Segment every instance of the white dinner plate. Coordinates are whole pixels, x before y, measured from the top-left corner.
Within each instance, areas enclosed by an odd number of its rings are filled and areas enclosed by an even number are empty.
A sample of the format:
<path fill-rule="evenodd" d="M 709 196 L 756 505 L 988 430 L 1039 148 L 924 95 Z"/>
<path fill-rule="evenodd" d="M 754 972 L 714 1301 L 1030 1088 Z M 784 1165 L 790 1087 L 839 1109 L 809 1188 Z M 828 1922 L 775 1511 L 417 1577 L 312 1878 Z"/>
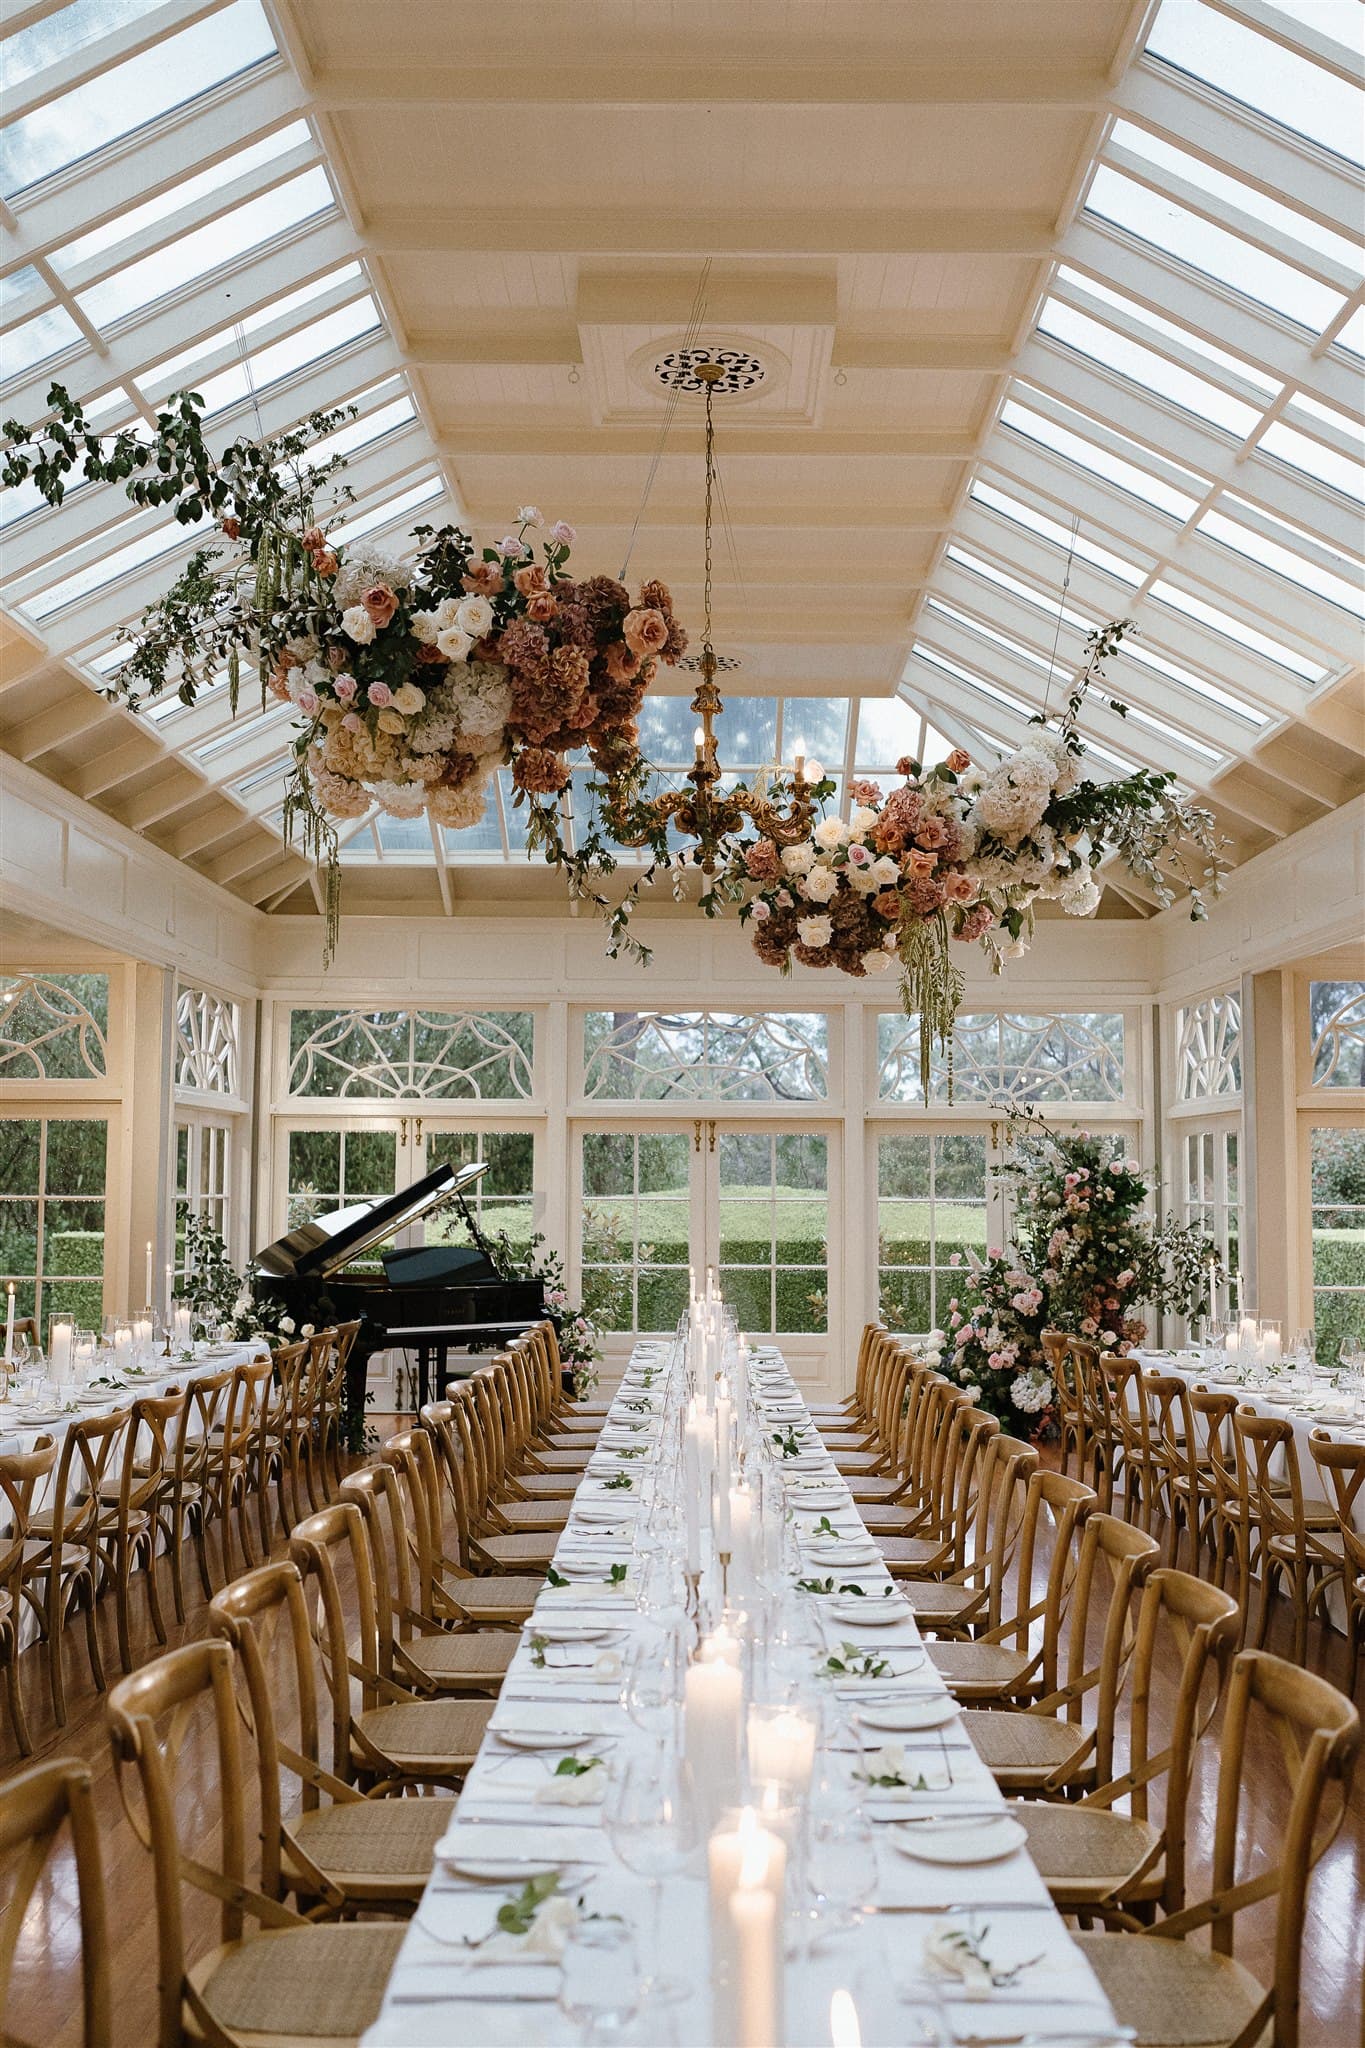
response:
<path fill-rule="evenodd" d="M 950 1695 L 937 1698 L 875 1702 L 859 1706 L 856 1711 L 860 1723 L 879 1732 L 898 1734 L 916 1732 L 941 1727 L 956 1717 L 960 1709 Z"/>
<path fill-rule="evenodd" d="M 37 1409 L 21 1410 L 15 1418 L 16 1426 L 23 1428 L 41 1427 L 64 1420 L 64 1411 L 60 1408 Z"/>
<path fill-rule="evenodd" d="M 496 1732 L 499 1742 L 511 1748 L 529 1751 L 558 1750 L 567 1754 L 590 1738 L 575 1738 L 560 1731 L 550 1731 L 527 1728 L 523 1729 L 498 1727 Z"/>
<path fill-rule="evenodd" d="M 886 1596 L 870 1594 L 863 1597 L 845 1596 L 833 1598 L 826 1611 L 839 1620 L 854 1627 L 895 1625 L 907 1620 L 908 1612 L 905 1601 L 896 1595 Z"/>
<path fill-rule="evenodd" d="M 445 1856 L 440 1859 L 444 1869 L 465 1878 L 488 1883 L 526 1882 L 530 1877 L 540 1873 L 522 1860 L 501 1860 L 489 1858 L 461 1859 Z M 528 1963 L 552 1962 L 554 1958 L 528 1953 L 522 1953 L 517 1956 L 518 1967 Z"/>
<path fill-rule="evenodd" d="M 549 1642 L 573 1643 L 578 1642 L 593 1642 L 623 1634 L 621 1627 L 605 1620 L 595 1621 L 548 1618 L 536 1615 L 527 1626 L 532 1634 L 542 1637 Z"/>
<path fill-rule="evenodd" d="M 198 1355 L 208 1358 L 226 1357 L 243 1348 L 241 1342 L 221 1342 L 207 1344 L 196 1347 Z"/>
<path fill-rule="evenodd" d="M 847 1542 L 833 1543 L 821 1541 L 813 1541 L 806 1546 L 811 1559 L 816 1562 L 835 1566 L 869 1564 L 879 1561 L 881 1554 L 872 1543 L 859 1540 L 852 1540 Z"/>
<path fill-rule="evenodd" d="M 916 1860 L 945 1865 L 969 1865 L 997 1861 L 1016 1852 L 1028 1840 L 1026 1828 L 1005 1814 L 987 1821 L 966 1817 L 959 1821 L 894 1823 L 888 1830 L 888 1837 L 898 1850 Z"/>

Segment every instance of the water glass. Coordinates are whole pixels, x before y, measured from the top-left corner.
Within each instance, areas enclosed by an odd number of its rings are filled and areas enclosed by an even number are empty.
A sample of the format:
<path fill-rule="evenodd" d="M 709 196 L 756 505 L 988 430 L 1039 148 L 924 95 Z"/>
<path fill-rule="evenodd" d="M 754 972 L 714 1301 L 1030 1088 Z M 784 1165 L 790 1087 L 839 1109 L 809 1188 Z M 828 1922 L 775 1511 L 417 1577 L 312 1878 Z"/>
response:
<path fill-rule="evenodd" d="M 688 1979 L 666 1971 L 662 1916 L 662 1879 L 683 1871 L 701 1841 L 701 1826 L 688 1775 L 675 1748 L 659 1743 L 629 1758 L 609 1782 L 603 1813 L 604 1826 L 616 1857 L 627 1869 L 649 1881 L 651 1900 L 649 1955 L 651 1964 L 642 1988 L 649 1997 L 666 2002 L 688 1995 Z"/>
<path fill-rule="evenodd" d="M 871 1898 L 876 1882 L 876 1867 L 871 1826 L 857 1806 L 846 1803 L 842 1811 L 812 1809 L 809 1818 L 806 1863 L 808 1888 L 815 1902 L 816 1915 L 831 1935 L 854 1930 L 859 1924 L 861 1910 Z"/>
<path fill-rule="evenodd" d="M 621 2038 L 620 2031 L 636 2014 L 640 2006 L 641 1988 L 634 1929 L 620 1918 L 580 1917 L 567 1934 L 562 1957 L 562 1975 L 558 2002 L 561 2010 L 581 2031 L 585 2048 L 604 2048 Z"/>

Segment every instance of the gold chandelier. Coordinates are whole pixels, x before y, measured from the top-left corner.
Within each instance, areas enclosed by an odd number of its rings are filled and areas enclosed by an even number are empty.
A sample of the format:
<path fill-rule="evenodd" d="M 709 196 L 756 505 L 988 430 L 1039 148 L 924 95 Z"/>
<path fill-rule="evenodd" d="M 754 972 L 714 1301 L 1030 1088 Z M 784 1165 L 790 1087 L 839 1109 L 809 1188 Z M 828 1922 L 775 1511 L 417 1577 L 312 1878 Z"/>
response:
<path fill-rule="evenodd" d="M 721 664 L 714 647 L 712 610 L 714 493 L 716 477 L 713 407 L 714 387 L 727 374 L 725 364 L 715 361 L 693 362 L 692 373 L 705 387 L 704 616 L 699 681 L 690 706 L 700 721 L 695 734 L 695 761 L 682 788 L 617 806 L 609 797 L 602 807 L 614 840 L 625 846 L 657 845 L 670 826 L 696 843 L 688 859 L 705 875 L 704 893 L 718 868 L 727 865 L 746 820 L 779 845 L 793 844 L 809 836 L 815 813 L 816 782 L 806 779 L 803 753 L 796 753 L 789 797 L 782 777 L 776 785 L 785 800 L 776 802 L 760 790 L 741 783 L 724 790 L 714 722 L 725 708 L 716 678 Z"/>

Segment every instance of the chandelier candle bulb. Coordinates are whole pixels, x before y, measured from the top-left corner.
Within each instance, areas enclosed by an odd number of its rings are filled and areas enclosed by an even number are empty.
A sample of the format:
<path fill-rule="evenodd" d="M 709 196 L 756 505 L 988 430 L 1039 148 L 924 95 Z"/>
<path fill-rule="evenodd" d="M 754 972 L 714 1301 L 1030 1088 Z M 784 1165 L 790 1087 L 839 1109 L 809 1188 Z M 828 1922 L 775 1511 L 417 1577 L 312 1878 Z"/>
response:
<path fill-rule="evenodd" d="M 146 1243 L 145 1252 L 145 1273 L 144 1300 L 149 1303 L 153 1300 L 153 1243 L 149 1239 Z"/>

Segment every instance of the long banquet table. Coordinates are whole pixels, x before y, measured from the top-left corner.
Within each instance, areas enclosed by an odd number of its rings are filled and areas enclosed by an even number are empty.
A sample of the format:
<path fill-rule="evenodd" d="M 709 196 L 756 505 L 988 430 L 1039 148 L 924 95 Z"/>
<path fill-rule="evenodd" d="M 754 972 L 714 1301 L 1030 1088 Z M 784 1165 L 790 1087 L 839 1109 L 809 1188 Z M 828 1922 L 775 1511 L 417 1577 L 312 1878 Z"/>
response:
<path fill-rule="evenodd" d="M 609 1770 L 644 1740 L 622 1705 L 620 1676 L 598 1676 L 586 1657 L 578 1669 L 539 1670 L 533 1660 L 534 1617 L 527 1626 L 417 1913 L 410 1923 L 377 2020 L 364 2036 L 364 2048 L 495 2048 L 575 2042 L 583 2037 L 555 2003 L 561 1974 L 554 1962 L 489 1965 L 463 1944 L 483 1938 L 521 1882 L 488 1883 L 460 1873 L 461 1857 L 525 1859 L 525 1874 L 565 1867 L 568 1892 L 588 1881 L 588 1910 L 638 1917 L 642 1883 L 616 1859 L 597 1807 L 516 1804 L 506 1790 L 523 1768 L 498 1730 L 563 1729 L 566 1748 L 599 1737 Z M 898 2001 L 891 1961 L 921 1958 L 926 1935 L 951 1924 L 980 1936 L 993 1963 L 1028 1963 L 1013 1986 L 972 2001 L 944 1982 L 947 2038 L 956 2043 L 1102 2043 L 1127 2039 L 1024 1848 L 987 1863 L 942 1865 L 912 1857 L 893 1846 L 894 1824 L 880 1822 L 873 1794 L 864 1806 L 872 1823 L 875 1887 L 853 1930 L 822 1941 L 820 1927 L 792 1925 L 785 1979 L 786 2040 L 793 2047 L 831 2042 L 831 1996 L 847 1988 L 856 2003 L 864 2048 L 906 2041 L 910 2007 Z M 685 2000 L 668 2006 L 647 2002 L 612 2040 L 678 2048 L 713 2042 L 705 1851 L 678 1876 L 663 1879 L 662 1914 L 673 1969 L 681 1967 L 691 1987 Z M 960 1822 L 1005 1803 L 954 1713 L 943 1726 L 904 1738 L 907 1762 L 935 1786 L 894 1809 L 900 1819 L 962 1810 Z M 892 1662 L 894 1675 L 874 1683 L 877 1694 L 947 1701 L 907 1608 L 891 1627 L 820 1622 L 830 1649 L 855 1640 Z M 611 1563 L 632 1566 L 631 1534 L 600 1546 L 602 1580 L 548 1586 L 535 1616 L 605 1615 L 620 1629 L 621 1664 L 628 1670 L 632 1635 L 644 1625 L 629 1588 L 608 1586 Z M 870 1683 L 820 1681 L 833 1689 L 830 1708 L 822 1713 L 817 1772 L 842 1774 L 852 1804 L 858 1748 L 847 1718 Z M 866 1545 L 869 1558 L 847 1569 L 875 1595 L 890 1583 L 847 1488 L 828 1467 L 844 1499 L 824 1512 L 852 1546 Z M 608 1421 L 637 1427 L 641 1365 L 662 1362 L 659 1349 L 641 1344 Z M 600 1526 L 576 1519 L 583 1493 L 602 1484 L 587 1473 L 559 1547 L 600 1540 Z M 830 1570 L 809 1553 L 815 1511 L 797 1511 L 804 1574 Z M 785 1402 L 801 1400 L 792 1382 L 782 1390 Z"/>

